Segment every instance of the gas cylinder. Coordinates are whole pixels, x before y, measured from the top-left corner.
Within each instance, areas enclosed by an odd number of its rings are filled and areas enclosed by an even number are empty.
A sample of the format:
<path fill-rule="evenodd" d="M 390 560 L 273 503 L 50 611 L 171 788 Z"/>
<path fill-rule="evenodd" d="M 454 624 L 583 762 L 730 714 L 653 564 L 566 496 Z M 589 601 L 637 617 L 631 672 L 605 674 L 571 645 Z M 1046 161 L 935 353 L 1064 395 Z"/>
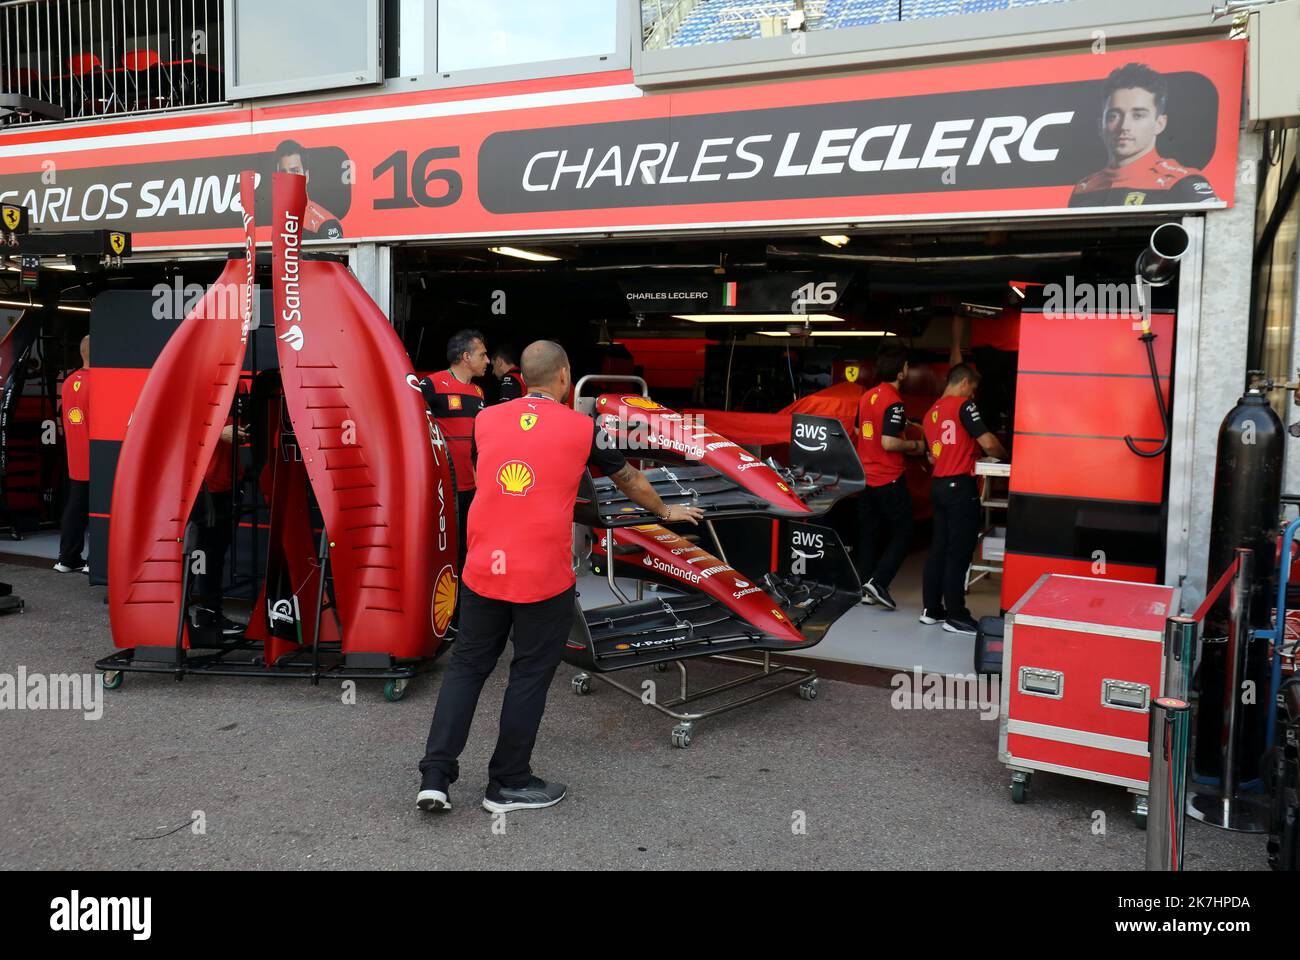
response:
<path fill-rule="evenodd" d="M 1254 551 L 1251 614 L 1251 627 L 1267 626 L 1273 602 L 1269 583 L 1274 574 L 1284 456 L 1285 427 L 1267 400 L 1265 373 L 1249 371 L 1247 390 L 1223 421 L 1219 430 L 1206 587 L 1210 590 L 1233 561 L 1236 547 L 1248 547 Z M 1214 777 L 1221 775 L 1220 744 L 1225 716 L 1223 687 L 1227 670 L 1225 643 L 1219 642 L 1227 633 L 1228 596 L 1226 591 L 1206 617 L 1201 656 L 1197 729 L 1196 774 Z M 1260 757 L 1264 749 L 1265 715 L 1268 686 L 1268 661 L 1264 643 L 1254 643 L 1244 678 L 1254 682 L 1255 703 L 1244 710 L 1239 775 L 1243 783 L 1258 775 Z"/>

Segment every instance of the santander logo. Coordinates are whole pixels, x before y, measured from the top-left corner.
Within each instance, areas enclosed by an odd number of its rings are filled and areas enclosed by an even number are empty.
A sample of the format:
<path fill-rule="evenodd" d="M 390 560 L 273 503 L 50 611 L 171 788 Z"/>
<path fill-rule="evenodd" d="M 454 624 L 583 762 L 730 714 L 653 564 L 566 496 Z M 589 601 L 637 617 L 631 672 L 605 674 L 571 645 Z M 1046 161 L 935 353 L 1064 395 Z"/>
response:
<path fill-rule="evenodd" d="M 293 324 L 286 333 L 282 334 L 278 339 L 284 342 L 296 352 L 300 352 L 304 344 L 305 338 L 303 333 L 299 325 Z"/>

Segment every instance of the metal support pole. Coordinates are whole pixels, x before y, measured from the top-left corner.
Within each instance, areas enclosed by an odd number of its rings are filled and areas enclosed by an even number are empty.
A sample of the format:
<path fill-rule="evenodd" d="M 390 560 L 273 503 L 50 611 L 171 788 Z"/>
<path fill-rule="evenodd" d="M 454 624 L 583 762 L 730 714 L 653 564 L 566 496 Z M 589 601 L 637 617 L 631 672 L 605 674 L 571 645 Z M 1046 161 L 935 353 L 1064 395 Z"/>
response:
<path fill-rule="evenodd" d="M 1227 673 L 1224 691 L 1224 728 L 1222 742 L 1222 776 L 1218 793 L 1198 792 L 1191 797 L 1188 811 L 1190 815 L 1210 825 L 1241 832 L 1261 833 L 1266 831 L 1267 815 L 1248 799 L 1238 796 L 1238 769 L 1243 708 L 1241 684 L 1245 675 L 1251 635 L 1250 618 L 1250 604 L 1253 574 L 1253 550 L 1240 547 L 1235 550 L 1237 561 L 1237 572 L 1230 586 L 1227 662 Z"/>
<path fill-rule="evenodd" d="M 1186 778 L 1190 711 L 1186 699 L 1164 695 L 1154 700 L 1151 707 L 1149 747 L 1151 758 L 1149 781 L 1148 819 L 1146 833 L 1146 871 L 1181 871 L 1183 866 Z"/>
<path fill-rule="evenodd" d="M 1198 624 L 1194 617 L 1174 616 L 1166 621 L 1164 644 L 1164 675 L 1162 692 L 1165 696 L 1183 700 L 1188 699 Z"/>

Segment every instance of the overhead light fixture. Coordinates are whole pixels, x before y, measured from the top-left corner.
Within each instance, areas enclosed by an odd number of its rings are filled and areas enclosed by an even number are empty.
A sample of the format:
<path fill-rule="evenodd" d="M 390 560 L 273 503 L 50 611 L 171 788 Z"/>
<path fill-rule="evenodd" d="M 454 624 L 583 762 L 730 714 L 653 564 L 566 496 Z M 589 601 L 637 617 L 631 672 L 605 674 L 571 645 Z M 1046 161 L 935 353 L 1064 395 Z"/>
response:
<path fill-rule="evenodd" d="M 841 318 L 826 314 L 811 314 L 807 315 L 795 314 L 697 314 L 693 315 L 673 315 L 674 318 L 702 324 L 715 323 L 775 323 L 784 318 L 791 322 L 802 323 L 806 322 L 813 323 L 841 323 L 845 321 Z"/>
<path fill-rule="evenodd" d="M 1026 295 L 1025 286 L 1021 283 L 1014 281 L 1009 281 L 1009 284 L 1013 292 L 1021 299 L 1025 299 Z"/>
<path fill-rule="evenodd" d="M 50 262 L 42 262 L 41 269 L 49 269 L 65 271 L 77 271 L 77 266 L 67 262 L 61 258 L 60 261 Z"/>
<path fill-rule="evenodd" d="M 814 330 L 804 334 L 810 336 L 853 337 L 882 337 L 897 336 L 891 331 L 864 331 Z M 793 335 L 788 331 L 762 330 L 756 332 L 762 335 L 772 337 L 789 337 Z"/>
<path fill-rule="evenodd" d="M 20 309 L 42 309 L 46 306 L 43 303 L 0 300 L 0 307 L 4 307 Z M 91 312 L 91 308 L 87 306 L 79 306 L 60 304 L 55 308 L 62 311 L 71 312 L 87 313 Z"/>
<path fill-rule="evenodd" d="M 546 262 L 559 261 L 559 257 L 542 253 L 509 246 L 488 247 L 488 251 L 499 255 L 508 256 L 535 262 Z"/>
<path fill-rule="evenodd" d="M 819 238 L 826 243 L 837 248 L 841 248 L 845 246 L 850 242 L 850 238 L 845 235 L 824 235 Z"/>

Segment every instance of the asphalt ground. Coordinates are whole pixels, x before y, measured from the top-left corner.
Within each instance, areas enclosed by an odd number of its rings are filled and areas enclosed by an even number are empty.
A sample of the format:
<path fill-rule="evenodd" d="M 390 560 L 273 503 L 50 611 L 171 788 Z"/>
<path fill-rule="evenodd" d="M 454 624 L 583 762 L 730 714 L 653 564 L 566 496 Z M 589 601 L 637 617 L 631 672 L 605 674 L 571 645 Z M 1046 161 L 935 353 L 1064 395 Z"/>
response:
<path fill-rule="evenodd" d="M 1007 770 L 997 761 L 997 724 L 971 709 L 901 710 L 891 707 L 891 689 L 823 679 L 815 702 L 790 692 L 699 723 L 687 750 L 670 745 L 671 721 L 601 683 L 586 697 L 572 694 L 568 665 L 557 673 L 534 758 L 535 772 L 570 784 L 570 795 L 556 808 L 493 817 L 479 806 L 505 682 L 504 663 L 486 686 L 449 812 L 431 816 L 414 809 L 419 761 L 441 674 L 441 662 L 414 681 L 400 703 L 385 702 L 378 682 L 360 683 L 349 705 L 337 680 L 313 688 L 308 682 L 128 674 L 121 689 L 105 692 L 102 717 L 89 721 L 80 711 L 0 709 L 0 862 L 7 868 L 154 869 L 298 868 L 465 869 L 964 869 L 1140 870 L 1146 837 L 1129 818 L 1129 796 L 1124 789 L 1047 774 L 1036 775 L 1026 804 L 1011 803 Z M 0 675 L 85 673 L 112 648 L 103 588 L 92 588 L 79 576 L 0 563 L 0 574 L 28 604 L 26 613 L 0 616 Z M 1223 832 L 1189 820 L 1186 869 L 1266 869 L 1263 837 Z M 645 673 L 623 678 L 673 684 L 676 673 Z M 701 679 L 726 677 L 727 668 L 700 669 Z"/>

